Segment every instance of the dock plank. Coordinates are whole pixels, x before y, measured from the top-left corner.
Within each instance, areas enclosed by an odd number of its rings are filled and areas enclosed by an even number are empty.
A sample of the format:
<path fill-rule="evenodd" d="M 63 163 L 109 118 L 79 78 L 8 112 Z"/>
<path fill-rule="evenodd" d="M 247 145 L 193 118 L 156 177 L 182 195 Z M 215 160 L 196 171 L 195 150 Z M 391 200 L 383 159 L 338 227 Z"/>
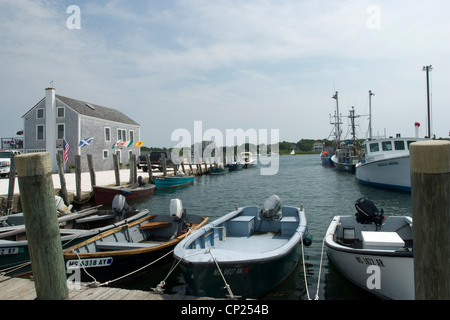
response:
<path fill-rule="evenodd" d="M 194 300 L 198 299 L 207 300 L 210 298 L 200 298 L 182 295 L 161 295 L 150 292 L 139 290 L 132 290 L 108 287 L 92 287 L 86 284 L 82 283 L 79 288 L 70 288 L 68 300 Z M 36 300 L 35 284 L 31 279 L 6 277 L 0 275 L 0 300 Z"/>

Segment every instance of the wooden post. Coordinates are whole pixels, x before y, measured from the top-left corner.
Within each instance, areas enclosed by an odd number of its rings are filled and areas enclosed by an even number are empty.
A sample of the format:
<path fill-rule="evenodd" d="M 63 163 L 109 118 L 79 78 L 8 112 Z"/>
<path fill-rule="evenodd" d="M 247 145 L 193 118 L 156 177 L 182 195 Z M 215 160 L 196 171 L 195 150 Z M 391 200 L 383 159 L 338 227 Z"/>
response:
<path fill-rule="evenodd" d="M 136 155 L 131 153 L 129 161 L 130 169 L 130 177 L 129 181 L 131 185 L 136 185 L 137 183 L 137 178 Z"/>
<path fill-rule="evenodd" d="M 163 171 L 163 176 L 167 176 L 166 160 L 165 155 L 164 153 L 161 153 L 161 159 Z"/>
<path fill-rule="evenodd" d="M 34 153 L 16 156 L 16 162 L 17 170 L 28 243 L 37 299 L 42 300 L 62 300 L 68 298 L 67 278 L 62 251 L 62 247 L 55 203 L 53 180 L 52 179 L 52 168 L 49 153 Z"/>
<path fill-rule="evenodd" d="M 81 200 L 81 155 L 75 155 L 75 173 L 76 191 L 76 198 L 79 200 Z"/>
<path fill-rule="evenodd" d="M 92 154 L 87 154 L 87 159 L 90 175 L 91 186 L 92 188 L 91 190 L 93 190 L 93 187 L 96 185 L 96 179 L 94 167 L 93 161 Z"/>
<path fill-rule="evenodd" d="M 415 298 L 422 300 L 450 299 L 450 273 L 449 269 L 450 255 L 450 234 L 449 230 L 450 224 L 450 142 L 442 140 L 428 141 L 411 143 L 410 150 L 411 178 L 413 221 L 414 261 L 414 274 Z"/>
<path fill-rule="evenodd" d="M 120 186 L 120 180 L 119 165 L 117 157 L 117 154 L 113 154 L 113 164 L 115 175 L 116 186 Z"/>
<path fill-rule="evenodd" d="M 68 206 L 70 205 L 67 189 L 66 182 L 63 169 L 63 157 L 62 153 L 58 152 L 56 156 L 57 158 L 57 162 L 59 174 L 60 183 L 61 187 L 61 195 L 65 205 Z"/>
<path fill-rule="evenodd" d="M 152 168 L 151 164 L 150 155 L 148 154 L 147 153 L 145 157 L 146 161 L 148 170 L 149 178 L 149 183 L 153 183 Z"/>
<path fill-rule="evenodd" d="M 14 195 L 15 181 L 16 170 L 15 163 L 15 155 L 12 151 L 10 154 L 10 165 L 9 182 L 8 193 L 6 211 L 8 215 L 11 213 L 12 209 L 12 204 Z"/>

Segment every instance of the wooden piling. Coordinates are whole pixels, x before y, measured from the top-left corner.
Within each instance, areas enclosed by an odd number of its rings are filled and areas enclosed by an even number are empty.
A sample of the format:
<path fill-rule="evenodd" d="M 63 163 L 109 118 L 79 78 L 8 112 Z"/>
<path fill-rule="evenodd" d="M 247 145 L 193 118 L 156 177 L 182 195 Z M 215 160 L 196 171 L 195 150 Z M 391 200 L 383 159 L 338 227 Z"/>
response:
<path fill-rule="evenodd" d="M 64 174 L 63 165 L 63 157 L 62 153 L 58 152 L 56 156 L 57 158 L 57 162 L 59 175 L 61 190 L 61 196 L 63 200 L 65 205 L 68 206 L 70 205 L 67 189 L 66 182 Z"/>
<path fill-rule="evenodd" d="M 42 300 L 62 300 L 68 298 L 67 278 L 62 251 L 62 247 L 55 203 L 54 190 L 52 176 L 52 167 L 49 153 L 34 153 L 30 154 L 20 155 L 16 157 L 16 164 L 22 204 L 26 229 L 32 269 L 34 277 L 37 299 Z"/>
<path fill-rule="evenodd" d="M 113 166 L 115 174 L 115 176 L 116 186 L 120 186 L 120 177 L 119 166 L 119 162 L 117 156 L 117 154 L 113 154 Z"/>
<path fill-rule="evenodd" d="M 92 154 L 87 154 L 87 160 L 89 169 L 91 185 L 92 191 L 93 189 L 93 188 L 96 184 L 96 179 L 94 167 L 93 161 Z"/>
<path fill-rule="evenodd" d="M 148 154 L 147 153 L 145 157 L 146 161 L 148 170 L 149 178 L 149 183 L 153 183 L 152 168 L 151 164 L 150 155 Z"/>
<path fill-rule="evenodd" d="M 130 154 L 129 162 L 130 168 L 130 174 L 129 183 L 132 185 L 136 185 L 137 183 L 137 174 L 136 159 L 136 155 L 134 154 Z"/>
<path fill-rule="evenodd" d="M 81 199 L 81 155 L 75 155 L 75 173 L 76 191 L 76 198 L 79 202 Z"/>
<path fill-rule="evenodd" d="M 161 162 L 163 170 L 163 176 L 167 176 L 166 160 L 165 155 L 164 153 L 161 153 Z M 174 174 L 176 174 L 175 172 Z"/>
<path fill-rule="evenodd" d="M 410 147 L 411 181 L 412 197 L 414 250 L 414 273 L 415 299 L 422 300 L 450 299 L 450 234 L 449 230 L 450 224 L 450 142 L 442 140 L 412 143 Z"/>
<path fill-rule="evenodd" d="M 15 166 L 15 154 L 11 151 L 10 158 L 10 169 L 9 178 L 8 195 L 7 200 L 6 211 L 8 215 L 11 213 L 12 209 L 13 198 L 14 194 L 15 182 L 16 167 Z"/>

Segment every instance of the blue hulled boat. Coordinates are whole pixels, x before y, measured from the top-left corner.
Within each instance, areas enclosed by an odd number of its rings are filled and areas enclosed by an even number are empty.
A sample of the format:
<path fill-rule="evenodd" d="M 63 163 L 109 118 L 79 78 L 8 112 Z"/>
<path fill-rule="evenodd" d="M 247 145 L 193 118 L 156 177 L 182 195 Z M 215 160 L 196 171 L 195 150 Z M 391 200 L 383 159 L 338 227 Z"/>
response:
<path fill-rule="evenodd" d="M 267 199 L 260 211 L 257 206 L 250 206 L 239 208 L 192 233 L 175 247 L 174 256 L 178 261 L 184 276 L 190 294 L 198 296 L 221 297 L 228 295 L 232 297 L 256 298 L 273 289 L 285 279 L 294 269 L 301 257 L 301 243 L 303 239 L 305 245 L 309 245 L 311 241 L 307 237 L 307 222 L 303 208 L 283 206 L 278 196 L 274 195 Z"/>
<path fill-rule="evenodd" d="M 228 167 L 229 171 L 234 171 L 243 169 L 244 165 L 243 163 L 239 162 L 233 162 L 235 163 L 230 163 L 225 166 Z"/>
<path fill-rule="evenodd" d="M 169 188 L 176 187 L 192 183 L 194 182 L 195 176 L 191 175 L 180 175 L 176 174 L 178 175 L 170 176 L 154 177 L 154 181 L 156 189 Z"/>

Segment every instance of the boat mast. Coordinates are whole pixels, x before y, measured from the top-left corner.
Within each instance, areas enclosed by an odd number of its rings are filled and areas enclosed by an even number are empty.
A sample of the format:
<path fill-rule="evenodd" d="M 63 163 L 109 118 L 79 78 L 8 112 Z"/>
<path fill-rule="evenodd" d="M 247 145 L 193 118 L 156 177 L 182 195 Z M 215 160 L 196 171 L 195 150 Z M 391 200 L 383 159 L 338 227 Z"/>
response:
<path fill-rule="evenodd" d="M 431 138 L 431 131 L 430 112 L 430 101 L 429 82 L 429 73 L 432 69 L 432 66 L 430 65 L 428 66 L 424 66 L 422 71 L 426 71 L 426 75 L 427 91 L 427 112 L 428 120 L 427 118 L 428 124 L 428 138 Z"/>
<path fill-rule="evenodd" d="M 371 112 L 371 97 L 375 95 L 370 89 L 369 92 L 369 140 L 373 139 L 372 138 L 372 132 L 371 115 L 372 115 Z"/>
<path fill-rule="evenodd" d="M 332 98 L 336 100 L 336 120 L 335 127 L 337 132 L 336 133 L 336 141 L 338 146 L 339 146 L 340 140 L 340 132 L 341 134 L 340 125 L 340 120 L 338 102 L 338 91 L 336 91 Z"/>
<path fill-rule="evenodd" d="M 355 124 L 355 120 L 356 116 L 355 115 L 354 106 L 352 106 L 352 109 L 348 112 L 350 112 L 350 116 L 349 117 L 351 121 L 352 135 L 352 139 L 354 143 L 356 141 Z"/>

